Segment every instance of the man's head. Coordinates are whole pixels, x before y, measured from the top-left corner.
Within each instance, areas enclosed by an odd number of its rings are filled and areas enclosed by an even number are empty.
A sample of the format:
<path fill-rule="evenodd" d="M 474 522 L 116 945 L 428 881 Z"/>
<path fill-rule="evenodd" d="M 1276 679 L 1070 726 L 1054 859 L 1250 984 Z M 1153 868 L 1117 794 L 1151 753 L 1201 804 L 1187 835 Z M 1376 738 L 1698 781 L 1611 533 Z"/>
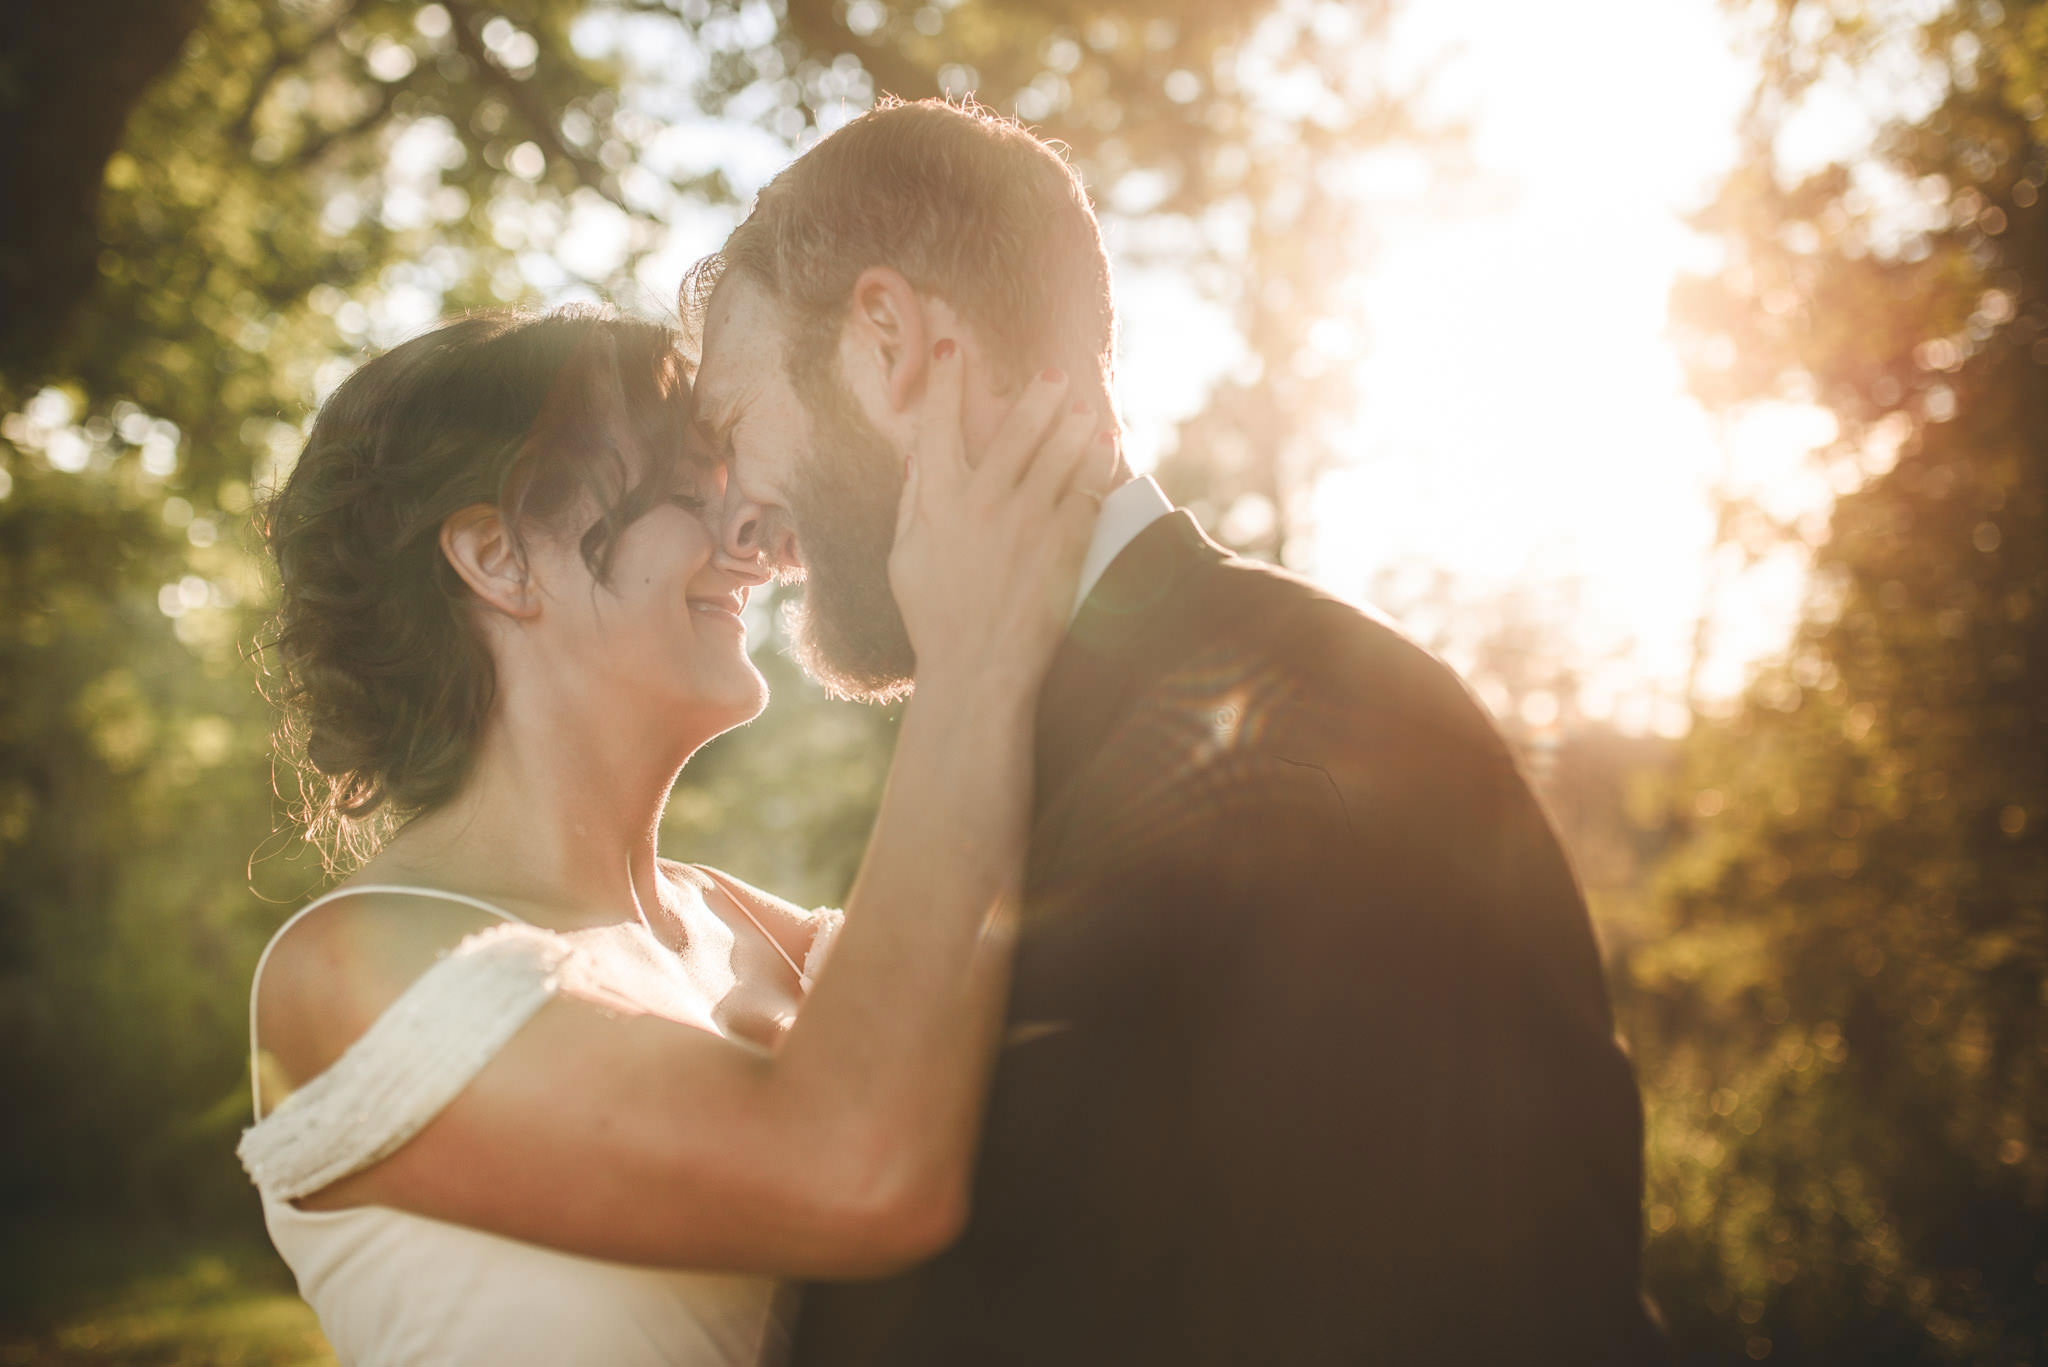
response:
<path fill-rule="evenodd" d="M 733 489 L 725 535 L 735 555 L 758 550 L 808 578 L 798 643 L 809 672 L 849 697 L 885 698 L 899 694 L 915 662 L 885 575 L 906 455 L 919 430 L 931 347 L 948 337 L 961 348 L 969 382 L 964 421 L 971 450 L 990 434 L 1027 377 L 1051 364 L 1076 377 L 1074 392 L 1107 410 L 1114 332 L 1107 261 L 1084 188 L 1059 153 L 1018 125 L 972 105 L 886 103 L 827 137 L 772 180 L 721 252 L 695 267 L 683 289 L 684 313 L 697 327 L 704 351 L 696 387 L 701 432 L 731 461 Z"/>

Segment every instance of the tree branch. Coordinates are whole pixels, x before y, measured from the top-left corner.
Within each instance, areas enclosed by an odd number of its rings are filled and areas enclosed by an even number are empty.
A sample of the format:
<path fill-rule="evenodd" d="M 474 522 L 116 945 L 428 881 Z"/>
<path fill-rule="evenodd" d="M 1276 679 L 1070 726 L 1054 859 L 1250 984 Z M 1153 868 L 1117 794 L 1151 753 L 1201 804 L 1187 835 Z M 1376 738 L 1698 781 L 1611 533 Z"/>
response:
<path fill-rule="evenodd" d="M 591 189 L 630 216 L 641 217 L 607 182 L 600 168 L 565 143 L 555 117 L 530 83 L 520 80 L 495 60 L 482 41 L 473 7 L 461 0 L 442 0 L 454 19 L 453 29 L 461 52 L 475 65 L 487 81 L 502 93 L 548 156 L 567 164 L 581 186 Z"/>
<path fill-rule="evenodd" d="M 401 82 L 385 86 L 377 101 L 370 109 L 356 119 L 341 127 L 325 131 L 310 138 L 299 149 L 290 162 L 294 168 L 301 168 L 316 160 L 337 143 L 355 138 L 375 127 L 388 117 L 403 86 Z"/>
<path fill-rule="evenodd" d="M 266 12 L 265 29 L 274 46 L 271 60 L 253 82 L 247 99 L 240 111 L 227 127 L 224 136 L 230 146 L 240 146 L 248 136 L 255 117 L 275 82 L 286 70 L 302 62 L 318 47 L 334 36 L 355 8 L 355 0 L 350 0 L 337 11 L 334 18 L 296 47 L 288 46 L 276 26 L 270 23 Z"/>

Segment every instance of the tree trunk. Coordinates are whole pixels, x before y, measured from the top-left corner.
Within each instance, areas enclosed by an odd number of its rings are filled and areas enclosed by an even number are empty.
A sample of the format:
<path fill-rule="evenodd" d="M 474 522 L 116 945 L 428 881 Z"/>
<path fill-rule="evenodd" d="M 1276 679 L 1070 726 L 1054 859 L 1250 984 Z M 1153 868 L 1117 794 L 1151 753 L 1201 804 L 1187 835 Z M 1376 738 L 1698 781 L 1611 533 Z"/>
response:
<path fill-rule="evenodd" d="M 96 279 L 97 212 L 105 165 L 119 144 L 130 112 L 153 81 L 174 62 L 205 10 L 205 0 L 32 0 L 0 6 L 0 377 L 19 395 L 47 373 L 72 319 L 87 299 Z"/>

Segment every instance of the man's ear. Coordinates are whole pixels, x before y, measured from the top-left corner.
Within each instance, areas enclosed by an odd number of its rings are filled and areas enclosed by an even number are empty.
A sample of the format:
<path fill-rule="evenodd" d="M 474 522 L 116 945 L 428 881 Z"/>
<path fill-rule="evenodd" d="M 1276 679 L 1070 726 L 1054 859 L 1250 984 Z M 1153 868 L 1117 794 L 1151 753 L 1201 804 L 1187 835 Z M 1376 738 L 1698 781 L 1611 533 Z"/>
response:
<path fill-rule="evenodd" d="M 923 300 L 902 273 L 883 265 L 865 269 L 854 283 L 842 357 L 857 388 L 863 387 L 855 367 L 876 385 L 885 404 L 891 411 L 904 412 L 921 396 L 928 371 L 929 349 L 937 340 Z"/>
<path fill-rule="evenodd" d="M 497 506 L 479 503 L 459 510 L 444 520 L 438 538 L 443 555 L 479 599 L 509 617 L 520 620 L 532 618 L 540 609 L 541 597 L 526 558 Z"/>

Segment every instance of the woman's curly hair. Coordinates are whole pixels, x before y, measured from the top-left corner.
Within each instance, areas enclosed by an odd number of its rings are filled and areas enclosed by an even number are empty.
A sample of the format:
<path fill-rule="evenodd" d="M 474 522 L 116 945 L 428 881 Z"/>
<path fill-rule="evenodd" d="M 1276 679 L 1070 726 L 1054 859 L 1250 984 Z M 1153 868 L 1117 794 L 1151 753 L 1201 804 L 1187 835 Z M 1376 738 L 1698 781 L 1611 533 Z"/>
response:
<path fill-rule="evenodd" d="M 601 583 L 620 534 L 666 490 L 689 422 L 689 383 L 676 332 L 659 324 L 584 310 L 546 314 L 478 313 L 447 322 L 357 368 L 327 401 L 294 468 L 266 507 L 264 533 L 280 575 L 280 602 L 266 646 L 275 653 L 272 695 L 281 710 L 277 750 L 299 776 L 295 818 L 334 871 L 367 858 L 396 823 L 451 799 L 465 779 L 496 688 L 492 660 L 471 620 L 472 592 L 443 554 L 439 533 L 448 516 L 478 503 L 498 506 L 512 532 L 587 516 L 578 547 Z M 638 448 L 640 459 L 629 462 L 620 441 Z"/>

